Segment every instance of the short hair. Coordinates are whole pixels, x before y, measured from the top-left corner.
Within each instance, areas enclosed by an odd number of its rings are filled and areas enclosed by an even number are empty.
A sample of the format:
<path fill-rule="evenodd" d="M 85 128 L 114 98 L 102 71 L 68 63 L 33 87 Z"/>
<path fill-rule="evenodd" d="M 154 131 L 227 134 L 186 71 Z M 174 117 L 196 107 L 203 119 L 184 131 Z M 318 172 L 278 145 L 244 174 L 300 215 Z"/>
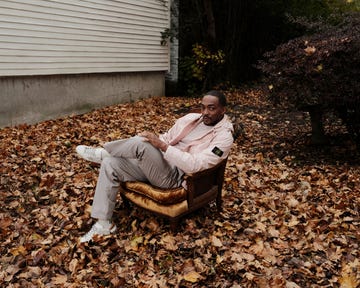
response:
<path fill-rule="evenodd" d="M 220 105 L 224 107 L 228 106 L 227 105 L 227 102 L 226 97 L 223 93 L 217 90 L 211 90 L 207 92 L 202 96 L 210 95 L 208 96 L 213 96 L 217 97 Z"/>

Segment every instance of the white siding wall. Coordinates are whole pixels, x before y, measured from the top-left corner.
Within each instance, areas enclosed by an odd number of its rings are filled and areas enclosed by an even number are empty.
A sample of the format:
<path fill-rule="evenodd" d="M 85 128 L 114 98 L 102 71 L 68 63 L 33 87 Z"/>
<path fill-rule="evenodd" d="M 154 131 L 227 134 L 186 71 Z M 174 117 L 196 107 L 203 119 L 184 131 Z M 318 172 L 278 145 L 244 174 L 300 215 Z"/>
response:
<path fill-rule="evenodd" d="M 168 0 L 8 0 L 0 0 L 0 76 L 35 75 L 79 73 L 127 72 L 144 71 L 166 71 L 169 67 L 168 47 L 161 46 L 161 32 L 169 26 L 169 17 Z"/>

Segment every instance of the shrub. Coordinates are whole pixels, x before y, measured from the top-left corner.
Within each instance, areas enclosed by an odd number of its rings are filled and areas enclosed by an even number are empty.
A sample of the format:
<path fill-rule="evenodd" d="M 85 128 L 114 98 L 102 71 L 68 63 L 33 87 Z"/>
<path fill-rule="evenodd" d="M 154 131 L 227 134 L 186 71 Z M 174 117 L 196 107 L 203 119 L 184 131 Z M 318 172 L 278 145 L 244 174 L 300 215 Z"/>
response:
<path fill-rule="evenodd" d="M 194 44 L 192 50 L 192 55 L 184 58 L 180 60 L 179 66 L 179 70 L 180 78 L 183 82 L 183 86 L 186 86 L 186 91 L 189 95 L 193 95 L 199 92 L 203 92 L 209 89 L 214 85 L 216 81 L 216 77 L 219 73 L 217 72 L 224 63 L 225 56 L 222 50 L 212 51 L 205 46 L 198 44 Z"/>
<path fill-rule="evenodd" d="M 336 110 L 348 126 L 349 131 L 359 138 L 360 133 L 360 87 L 359 83 L 360 75 L 360 13 L 353 13 L 344 18 L 340 23 L 330 26 L 323 23 L 319 26 L 316 33 L 300 37 L 278 46 L 274 51 L 269 52 L 264 55 L 264 59 L 256 66 L 264 73 L 271 92 L 270 97 L 274 103 L 307 111 L 312 111 L 315 106 L 321 110 L 330 109 Z"/>

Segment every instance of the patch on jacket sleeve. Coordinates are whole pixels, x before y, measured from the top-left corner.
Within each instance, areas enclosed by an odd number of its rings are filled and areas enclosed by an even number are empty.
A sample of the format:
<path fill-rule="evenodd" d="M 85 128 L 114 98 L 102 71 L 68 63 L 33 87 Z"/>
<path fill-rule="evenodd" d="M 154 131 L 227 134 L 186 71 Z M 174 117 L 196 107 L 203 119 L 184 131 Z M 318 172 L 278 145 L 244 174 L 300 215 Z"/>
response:
<path fill-rule="evenodd" d="M 224 152 L 222 150 L 215 146 L 212 150 L 212 152 L 216 155 L 220 157 L 222 156 Z"/>

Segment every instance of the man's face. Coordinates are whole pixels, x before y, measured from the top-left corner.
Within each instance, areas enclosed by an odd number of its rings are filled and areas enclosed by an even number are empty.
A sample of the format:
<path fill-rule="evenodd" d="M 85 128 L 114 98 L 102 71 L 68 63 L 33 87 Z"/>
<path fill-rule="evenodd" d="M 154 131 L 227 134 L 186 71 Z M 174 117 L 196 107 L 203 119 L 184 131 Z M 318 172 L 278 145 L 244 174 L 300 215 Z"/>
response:
<path fill-rule="evenodd" d="M 217 97 L 209 95 L 205 95 L 202 99 L 201 106 L 201 111 L 203 118 L 203 122 L 205 125 L 212 126 L 216 124 L 220 121 L 221 121 L 224 115 L 225 111 L 225 107 L 221 106 Z"/>

